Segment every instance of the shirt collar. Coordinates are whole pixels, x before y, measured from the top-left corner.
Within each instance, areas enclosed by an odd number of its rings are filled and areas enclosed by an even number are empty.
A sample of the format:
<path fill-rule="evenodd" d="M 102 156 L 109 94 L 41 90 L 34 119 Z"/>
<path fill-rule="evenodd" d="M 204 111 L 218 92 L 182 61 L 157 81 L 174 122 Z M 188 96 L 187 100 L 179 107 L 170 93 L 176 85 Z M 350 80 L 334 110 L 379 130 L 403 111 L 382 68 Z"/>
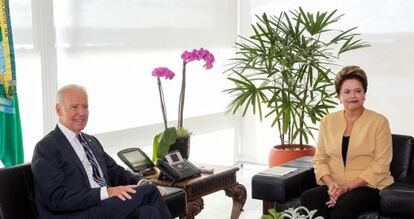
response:
<path fill-rule="evenodd" d="M 62 131 L 65 136 L 69 141 L 70 142 L 71 142 L 75 139 L 77 134 L 71 130 L 69 129 L 59 122 L 58 121 L 58 126 L 61 131 Z"/>

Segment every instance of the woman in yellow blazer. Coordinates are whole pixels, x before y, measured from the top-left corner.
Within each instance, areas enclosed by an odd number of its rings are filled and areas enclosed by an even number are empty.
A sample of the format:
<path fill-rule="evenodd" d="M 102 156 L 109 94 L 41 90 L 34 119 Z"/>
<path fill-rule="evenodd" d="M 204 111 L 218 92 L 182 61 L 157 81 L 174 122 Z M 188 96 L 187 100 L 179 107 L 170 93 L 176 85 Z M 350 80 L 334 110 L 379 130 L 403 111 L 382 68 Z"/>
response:
<path fill-rule="evenodd" d="M 347 66 L 338 73 L 335 80 L 335 88 L 341 103 L 343 104 L 344 110 L 332 113 L 324 117 L 321 122 L 316 152 L 312 162 L 315 171 L 316 181 L 320 186 L 304 192 L 301 197 L 301 204 L 311 209 L 318 209 L 317 214 L 326 218 L 344 218 L 348 219 L 357 218 L 358 214 L 371 209 L 377 208 L 379 204 L 379 191 L 394 182 L 389 170 L 392 157 L 392 145 L 391 134 L 388 121 L 384 116 L 368 109 L 364 108 L 365 94 L 367 90 L 367 77 L 364 71 L 357 66 Z"/>

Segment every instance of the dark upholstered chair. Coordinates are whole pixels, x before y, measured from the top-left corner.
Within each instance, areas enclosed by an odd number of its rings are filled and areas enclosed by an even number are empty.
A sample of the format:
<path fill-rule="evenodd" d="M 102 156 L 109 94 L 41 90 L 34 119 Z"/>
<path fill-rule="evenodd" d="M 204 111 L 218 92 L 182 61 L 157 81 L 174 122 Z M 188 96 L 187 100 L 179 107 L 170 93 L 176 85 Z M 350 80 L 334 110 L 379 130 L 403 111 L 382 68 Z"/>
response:
<path fill-rule="evenodd" d="M 34 192 L 33 179 L 30 164 L 24 164 L 7 168 L 0 168 L 0 219 L 33 219 L 37 217 L 37 212 L 34 200 Z M 187 208 L 186 201 L 186 195 L 183 189 L 169 187 L 165 187 L 167 194 L 164 198 L 171 213 L 174 217 L 185 216 Z"/>
<path fill-rule="evenodd" d="M 384 189 L 380 193 L 380 208 L 374 211 L 365 212 L 359 216 L 359 219 L 402 218 L 414 218 L 414 138 L 410 136 L 392 134 L 393 148 L 393 158 L 391 164 L 391 173 L 395 180 L 395 183 Z M 261 173 L 255 175 L 252 179 L 252 198 L 263 200 L 263 212 L 267 214 L 267 209 L 274 207 L 280 212 L 290 207 L 296 207 L 300 205 L 299 197 L 302 192 L 312 187 L 316 186 L 314 173 L 310 162 L 312 157 L 305 157 L 283 164 L 282 166 L 298 168 L 296 170 L 283 176 L 272 176 Z"/>

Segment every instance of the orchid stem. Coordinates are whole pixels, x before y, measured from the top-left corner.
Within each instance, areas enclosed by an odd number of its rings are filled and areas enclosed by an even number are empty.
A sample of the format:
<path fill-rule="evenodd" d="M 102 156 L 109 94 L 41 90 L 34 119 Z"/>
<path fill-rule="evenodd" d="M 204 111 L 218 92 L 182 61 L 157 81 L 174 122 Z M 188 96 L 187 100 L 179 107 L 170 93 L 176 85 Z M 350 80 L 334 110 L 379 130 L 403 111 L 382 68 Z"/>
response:
<path fill-rule="evenodd" d="M 169 128 L 167 126 L 167 118 L 166 111 L 165 100 L 164 96 L 161 82 L 160 78 L 157 78 L 157 80 L 159 91 L 160 99 L 161 103 L 161 107 L 163 116 L 164 124 L 165 129 Z"/>
<path fill-rule="evenodd" d="M 187 62 L 185 61 L 183 61 L 182 79 L 181 89 L 179 101 L 179 105 L 178 120 L 178 129 L 181 129 L 183 126 L 183 116 L 184 100 L 185 96 L 186 78 L 186 66 Z"/>

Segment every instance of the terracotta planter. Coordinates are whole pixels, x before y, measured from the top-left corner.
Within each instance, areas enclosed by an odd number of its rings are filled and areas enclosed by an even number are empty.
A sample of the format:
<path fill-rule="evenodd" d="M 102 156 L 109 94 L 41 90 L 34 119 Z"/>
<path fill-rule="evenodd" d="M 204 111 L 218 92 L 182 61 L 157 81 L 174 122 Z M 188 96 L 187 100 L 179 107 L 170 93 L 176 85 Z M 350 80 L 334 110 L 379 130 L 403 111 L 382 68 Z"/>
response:
<path fill-rule="evenodd" d="M 281 145 L 279 145 L 273 146 L 269 154 L 269 161 L 268 163 L 269 167 L 278 166 L 289 161 L 305 156 L 313 156 L 315 153 L 315 147 L 308 145 L 303 145 L 304 149 L 302 150 L 299 149 L 299 145 L 294 145 L 295 150 L 287 149 L 282 149 Z"/>
<path fill-rule="evenodd" d="M 169 151 L 171 151 L 178 150 L 184 159 L 188 159 L 190 150 L 190 136 L 182 138 L 177 138 L 175 143 L 172 145 L 170 147 Z"/>

